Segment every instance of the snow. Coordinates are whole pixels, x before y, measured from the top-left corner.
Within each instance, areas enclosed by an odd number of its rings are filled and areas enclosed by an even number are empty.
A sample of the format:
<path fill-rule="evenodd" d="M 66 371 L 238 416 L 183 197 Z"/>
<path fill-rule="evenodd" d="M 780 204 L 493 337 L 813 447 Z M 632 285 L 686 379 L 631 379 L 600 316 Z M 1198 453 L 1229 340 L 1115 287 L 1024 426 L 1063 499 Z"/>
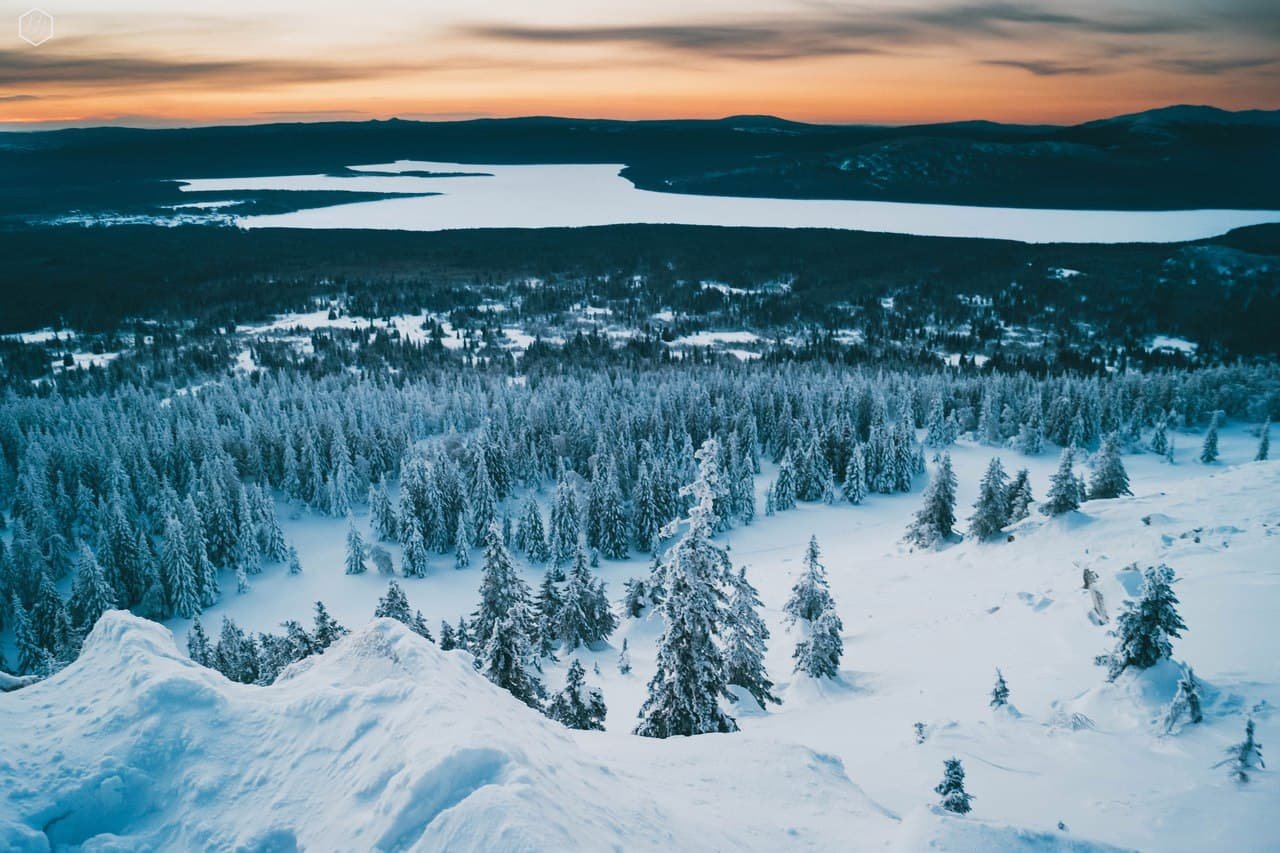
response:
<path fill-rule="evenodd" d="M 1 848 L 17 851 L 80 846 L 102 849 L 551 850 L 834 849 L 845 832 L 885 840 L 895 821 L 851 784 L 837 760 L 797 746 L 730 737 L 616 743 L 594 734 L 570 732 L 529 709 L 476 674 L 464 652 L 443 652 L 391 619 L 375 620 L 322 654 L 293 666 L 272 687 L 243 687 L 189 661 L 166 628 L 115 610 L 105 615 L 88 638 L 83 656 L 60 674 L 8 696 L 0 707 Z M 779 782 L 793 791 L 793 811 L 783 820 L 771 807 Z M 708 789 L 726 793 L 721 803 L 704 802 Z"/>
<path fill-rule="evenodd" d="M 867 201 L 747 198 L 641 191 L 619 174 L 624 166 L 608 164 L 472 165 L 401 160 L 393 163 L 353 168 L 389 172 L 417 170 L 438 172 L 481 171 L 488 174 L 447 177 L 368 175 L 354 177 L 314 175 L 186 180 L 180 187 L 187 192 L 258 190 L 340 190 L 405 194 L 434 193 L 438 195 L 395 198 L 235 219 L 243 227 L 361 228 L 434 231 L 455 229 L 572 227 L 638 223 L 763 227 L 819 227 L 935 236 L 996 238 L 1032 242 L 1112 243 L 1121 242 L 1177 242 L 1214 236 L 1244 226 L 1280 221 L 1280 210 L 1244 210 L 1119 211 L 1026 209 Z"/>
<path fill-rule="evenodd" d="M 1181 338 L 1163 335 L 1158 335 L 1152 338 L 1146 349 L 1150 352 L 1164 350 L 1184 353 L 1192 356 L 1198 350 L 1198 344 L 1194 342 Z"/>
<path fill-rule="evenodd" d="M 0 336 L 6 339 L 17 340 L 25 344 L 43 344 L 51 342 L 66 342 L 77 338 L 76 332 L 69 330 L 57 330 L 47 327 L 38 330 L 21 333 L 7 334 Z"/>
<path fill-rule="evenodd" d="M 606 733 L 569 733 L 533 714 L 470 672 L 462 653 L 441 653 L 386 622 L 368 623 L 387 578 L 343 575 L 345 522 L 280 507 L 286 537 L 298 547 L 304 572 L 296 577 L 271 564 L 242 596 L 224 576 L 225 598 L 202 618 L 211 636 L 225 614 L 250 631 L 271 631 L 285 618 L 308 621 L 317 598 L 358 634 L 271 688 L 237 686 L 189 664 L 160 627 L 119 616 L 98 628 L 83 659 L 47 681 L 0 697 L 0 848 L 39 849 L 46 823 L 54 843 L 75 844 L 106 831 L 129 849 L 264 848 L 269 838 L 313 849 L 368 849 L 401 841 L 409 849 L 577 849 L 691 849 L 1103 850 L 1280 850 L 1280 774 L 1265 770 L 1240 787 L 1213 765 L 1253 715 L 1263 745 L 1276 742 L 1280 662 L 1274 615 L 1280 611 L 1280 462 L 1251 463 L 1257 439 L 1242 425 L 1222 429 L 1220 465 L 1194 463 L 1199 434 L 1178 433 L 1175 466 L 1150 453 L 1124 456 L 1136 497 L 1085 503 L 1081 512 L 1053 520 L 1036 515 L 1010 528 L 1013 542 L 959 543 L 934 551 L 908 551 L 899 541 L 921 495 L 872 496 L 860 507 L 807 504 L 721 536 L 760 593 L 771 637 L 767 663 L 784 703 L 765 712 L 735 710 L 742 732 L 658 742 L 629 735 L 652 673 L 659 618 L 625 619 L 607 648 L 577 653 L 609 705 Z M 1206 721 L 1169 738 L 1157 730 L 1178 669 L 1169 663 L 1107 683 L 1091 659 L 1114 645 L 1106 632 L 1135 586 L 1131 563 L 1172 565 L 1187 631 L 1173 651 L 1202 681 Z M 841 680 L 817 682 L 790 674 L 795 641 L 781 614 L 810 534 L 817 534 L 845 632 Z M 479 553 L 468 570 L 454 571 L 451 556 L 433 555 L 429 577 L 399 581 L 434 629 L 475 607 Z M 1029 467 L 1036 497 L 1043 497 L 1057 452 L 1032 457 L 963 441 L 950 449 L 959 483 L 958 517 L 966 519 L 989 457 L 1000 454 L 1007 468 Z M 961 758 L 976 811 L 963 819 L 931 810 L 944 758 Z M 647 571 L 647 556 L 599 567 L 615 602 L 624 580 Z M 986 706 L 996 666 L 1003 671 L 1019 714 L 995 713 Z M 1111 624 L 1094 625 L 1082 568 L 1095 570 Z M 549 689 L 560 688 L 568 661 L 564 655 L 544 673 Z M 626 638 L 634 670 L 621 676 L 615 659 Z M 766 462 L 757 484 L 758 506 L 776 469 Z M 536 586 L 541 570 L 521 564 L 525 579 Z M 914 722 L 926 724 L 927 741 L 915 744 Z M 188 622 L 170 621 L 182 647 Z"/>
<path fill-rule="evenodd" d="M 759 342 L 761 338 L 753 332 L 742 330 L 735 331 L 704 331 L 683 336 L 671 342 L 674 346 L 710 346 L 720 344 L 750 344 Z"/>

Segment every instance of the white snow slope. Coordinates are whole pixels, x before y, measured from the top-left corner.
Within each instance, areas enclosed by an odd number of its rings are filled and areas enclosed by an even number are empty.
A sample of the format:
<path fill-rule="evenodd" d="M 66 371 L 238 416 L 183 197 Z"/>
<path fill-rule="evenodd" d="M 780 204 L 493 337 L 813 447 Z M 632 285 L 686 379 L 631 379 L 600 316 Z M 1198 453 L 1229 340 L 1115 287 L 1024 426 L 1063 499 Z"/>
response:
<path fill-rule="evenodd" d="M 1130 850 L 1280 850 L 1280 772 L 1264 769 L 1240 786 L 1215 765 L 1252 716 L 1265 749 L 1276 743 L 1280 682 L 1280 462 L 1249 463 L 1257 439 L 1236 427 L 1222 433 L 1223 464 L 1165 464 L 1152 454 L 1125 457 L 1136 497 L 1086 503 L 1080 512 L 1051 521 L 1037 515 L 1012 528 L 1013 542 L 964 543 L 912 554 L 897 543 L 920 495 L 874 496 L 860 507 L 807 505 L 726 533 L 732 556 L 759 589 L 771 637 L 767 662 L 784 704 L 763 711 L 734 706 L 742 732 L 657 742 L 629 735 L 653 670 L 659 619 L 625 620 L 607 648 L 580 652 L 589 683 L 602 686 L 609 709 L 607 733 L 570 733 L 517 703 L 474 673 L 464 652 L 443 653 L 388 621 L 376 621 L 271 687 L 240 686 L 190 663 L 163 627 L 115 613 L 98 625 L 81 659 L 48 681 L 0 695 L 0 848 L 328 850 L 408 849 L 489 850 L 1093 850 L 1105 843 Z M 212 636 L 223 614 L 252 631 L 273 630 L 283 618 L 308 619 L 316 597 L 350 628 L 366 625 L 387 578 L 343 575 L 344 523 L 305 514 L 284 524 L 302 554 L 302 576 L 271 565 L 246 595 L 229 594 L 203 618 Z M 1115 615 L 1139 587 L 1131 563 L 1172 565 L 1187 631 L 1174 645 L 1175 662 L 1191 664 L 1203 686 L 1205 722 L 1165 736 L 1158 727 L 1179 670 L 1173 662 L 1108 683 L 1091 658 L 1111 648 Z M 840 680 L 817 683 L 790 674 L 794 643 L 780 613 L 811 532 L 818 536 L 844 626 L 845 655 Z M 460 572 L 441 556 L 426 579 L 400 579 L 412 604 L 436 625 L 473 609 L 479 564 Z M 958 515 L 965 519 L 988 458 L 1001 454 L 1008 469 L 1029 465 L 1036 496 L 1043 496 L 1057 454 L 1030 457 L 965 442 L 951 449 L 960 483 Z M 975 812 L 955 819 L 931 810 L 945 757 L 962 759 Z M 1093 625 L 1080 575 L 1086 565 L 1098 574 L 1111 624 Z M 625 578 L 646 572 L 646 557 L 600 566 L 615 599 Z M 1017 713 L 994 713 L 986 706 L 996 667 L 1003 669 Z M 627 639 L 635 671 L 622 676 L 614 661 Z M 566 658 L 544 673 L 549 690 L 561 687 Z M 924 723 L 928 739 L 916 744 L 913 723 Z M 180 639 L 190 623 L 171 622 Z"/>
<path fill-rule="evenodd" d="M 844 832 L 883 839 L 895 823 L 847 779 L 837 759 L 794 746 L 726 736 L 647 743 L 627 757 L 605 757 L 605 736 L 572 733 L 525 707 L 475 673 L 465 652 L 443 652 L 390 619 L 376 620 L 322 655 L 296 665 L 272 687 L 240 686 L 190 662 L 164 627 L 118 611 L 99 620 L 79 660 L 51 679 L 8 696 L 0 710 L 4 801 L 0 819 L 0 850 L 37 850 L 82 845 L 87 849 L 412 850 L 664 850 L 833 847 Z M 780 786 L 789 793 L 785 820 L 772 803 Z"/>

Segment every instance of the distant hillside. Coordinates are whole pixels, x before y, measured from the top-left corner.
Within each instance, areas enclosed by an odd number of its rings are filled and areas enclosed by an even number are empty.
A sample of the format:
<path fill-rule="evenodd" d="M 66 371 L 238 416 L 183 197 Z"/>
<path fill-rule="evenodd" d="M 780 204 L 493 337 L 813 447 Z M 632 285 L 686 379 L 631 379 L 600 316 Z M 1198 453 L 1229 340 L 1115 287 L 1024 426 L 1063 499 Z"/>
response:
<path fill-rule="evenodd" d="M 669 192 L 766 197 L 852 199 L 1086 209 L 1280 208 L 1280 170 L 1275 167 L 1280 144 L 1280 111 L 1227 112 L 1209 107 L 1178 106 L 1069 127 L 1004 125 L 981 121 L 902 127 L 810 125 L 764 116 L 738 116 L 725 119 L 633 122 L 536 117 L 449 122 L 377 121 L 145 130 L 116 128 L 0 133 L 0 215 L 12 220 L 78 211 L 137 209 L 172 195 L 172 179 L 335 172 L 346 166 L 407 159 L 480 163 L 623 163 L 626 176 L 642 188 Z"/>

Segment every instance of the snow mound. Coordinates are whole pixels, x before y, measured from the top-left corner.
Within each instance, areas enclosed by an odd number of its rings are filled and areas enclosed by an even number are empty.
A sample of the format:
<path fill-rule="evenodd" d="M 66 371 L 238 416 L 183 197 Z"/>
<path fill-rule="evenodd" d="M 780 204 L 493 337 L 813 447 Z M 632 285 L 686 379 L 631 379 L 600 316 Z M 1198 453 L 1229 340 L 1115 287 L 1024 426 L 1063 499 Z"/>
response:
<path fill-rule="evenodd" d="M 119 611 L 105 614 L 88 638 L 81 659 L 45 681 L 0 697 L 0 850 L 30 850 L 82 846 L 95 849 L 400 850 L 742 849 L 832 848 L 849 828 L 884 837 L 897 824 L 849 781 L 839 762 L 801 747 L 774 744 L 730 735 L 666 741 L 571 732 L 540 716 L 476 675 L 465 652 L 443 652 L 390 619 L 376 620 L 317 657 L 296 664 L 272 687 L 241 686 L 191 662 L 163 627 Z"/>

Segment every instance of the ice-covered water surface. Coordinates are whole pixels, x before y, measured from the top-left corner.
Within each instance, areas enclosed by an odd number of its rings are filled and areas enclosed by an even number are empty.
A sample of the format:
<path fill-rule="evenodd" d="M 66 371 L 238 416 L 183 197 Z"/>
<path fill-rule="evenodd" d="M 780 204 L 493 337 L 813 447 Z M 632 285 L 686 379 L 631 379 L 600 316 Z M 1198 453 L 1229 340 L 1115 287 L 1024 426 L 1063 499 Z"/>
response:
<path fill-rule="evenodd" d="M 319 175 L 189 180 L 183 188 L 193 192 L 223 190 L 344 190 L 373 192 L 440 193 L 430 197 L 396 198 L 238 219 L 243 227 L 345 228 L 433 231 L 453 229 L 575 227 L 634 223 L 797 228 L 829 228 L 932 236 L 1008 239 L 1027 242 L 1115 243 L 1120 242 L 1177 242 L 1214 236 L 1238 227 L 1280 221 L 1280 210 L 1115 211 L 1027 209 L 868 201 L 747 198 L 642 191 L 620 175 L 621 166 L 605 164 L 533 165 L 471 165 L 417 161 L 355 167 L 366 172 L 486 172 L 449 178 L 375 174 L 353 178 Z"/>

